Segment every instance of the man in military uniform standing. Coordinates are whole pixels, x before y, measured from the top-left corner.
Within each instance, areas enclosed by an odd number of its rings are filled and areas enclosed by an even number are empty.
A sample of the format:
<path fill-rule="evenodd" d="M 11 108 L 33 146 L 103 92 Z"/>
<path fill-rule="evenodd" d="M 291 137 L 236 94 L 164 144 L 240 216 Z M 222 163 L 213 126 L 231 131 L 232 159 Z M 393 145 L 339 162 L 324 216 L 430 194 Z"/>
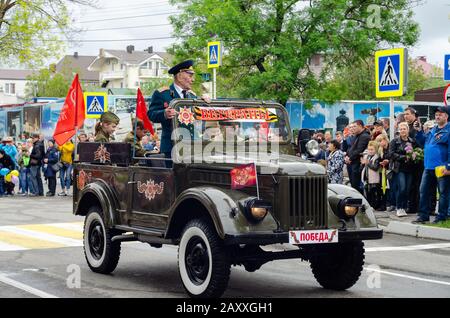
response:
<path fill-rule="evenodd" d="M 134 149 L 134 156 L 137 157 L 144 157 L 146 153 L 141 144 L 141 140 L 145 135 L 145 130 L 144 125 L 142 121 L 138 120 L 136 124 L 136 141 L 135 138 L 134 131 L 130 131 L 126 136 L 123 142 L 130 143 L 132 148 L 131 149 L 133 155 L 133 147 Z M 134 124 L 133 122 L 133 126 L 134 128 Z"/>
<path fill-rule="evenodd" d="M 154 92 L 148 112 L 148 116 L 151 121 L 157 123 L 161 123 L 162 128 L 161 145 L 161 151 L 165 156 L 167 158 L 171 158 L 171 152 L 173 145 L 171 138 L 173 128 L 172 125 L 172 120 L 177 114 L 174 108 L 168 107 L 171 101 L 176 98 L 197 98 L 191 90 L 194 80 L 195 73 L 193 69 L 194 61 L 188 60 L 173 66 L 168 72 L 170 74 L 174 76 L 174 82 L 168 87 L 163 88 Z M 168 167 L 172 167 L 169 163 Z"/>
<path fill-rule="evenodd" d="M 96 124 L 95 129 L 95 142 L 107 143 L 114 140 L 112 134 L 115 132 L 120 121 L 119 117 L 113 113 L 108 111 L 101 115 L 100 122 Z"/>

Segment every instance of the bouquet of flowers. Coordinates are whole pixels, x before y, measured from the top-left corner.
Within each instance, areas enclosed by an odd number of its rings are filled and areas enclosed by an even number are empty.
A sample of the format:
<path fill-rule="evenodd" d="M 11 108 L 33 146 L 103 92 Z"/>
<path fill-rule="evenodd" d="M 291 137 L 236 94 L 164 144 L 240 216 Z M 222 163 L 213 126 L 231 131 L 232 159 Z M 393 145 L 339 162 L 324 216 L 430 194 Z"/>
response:
<path fill-rule="evenodd" d="M 424 154 L 423 149 L 419 148 L 420 147 L 413 148 L 411 144 L 409 143 L 408 142 L 405 148 L 407 159 L 413 161 L 415 164 L 424 160 Z"/>

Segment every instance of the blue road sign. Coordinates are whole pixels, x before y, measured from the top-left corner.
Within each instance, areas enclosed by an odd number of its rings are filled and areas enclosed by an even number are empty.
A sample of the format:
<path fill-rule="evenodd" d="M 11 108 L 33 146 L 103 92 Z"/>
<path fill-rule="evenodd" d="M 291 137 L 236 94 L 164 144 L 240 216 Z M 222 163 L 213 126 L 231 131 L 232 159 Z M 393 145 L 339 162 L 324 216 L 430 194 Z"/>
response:
<path fill-rule="evenodd" d="M 377 51 L 375 55 L 376 91 L 376 97 L 388 97 L 401 96 L 406 92 L 407 76 L 407 53 L 405 49 L 390 49 L 392 50 Z"/>
<path fill-rule="evenodd" d="M 444 80 L 446 81 L 450 81 L 450 54 L 446 54 L 448 55 L 445 55 L 444 64 Z"/>
<path fill-rule="evenodd" d="M 221 58 L 222 60 L 221 53 L 221 45 L 220 41 L 217 41 L 213 42 L 208 42 L 208 68 L 217 68 L 222 65 Z"/>
<path fill-rule="evenodd" d="M 379 90 L 382 92 L 391 91 L 395 91 L 399 89 L 399 85 L 400 57 L 399 55 L 392 55 L 390 56 L 386 56 L 380 57 L 378 61 L 379 63 L 379 69 L 382 70 L 378 75 L 379 77 Z"/>
<path fill-rule="evenodd" d="M 108 106 L 107 93 L 103 93 L 94 92 L 90 93 L 84 93 L 86 109 L 86 117 L 89 118 L 100 118 L 101 114 L 107 111 L 108 111 Z"/>

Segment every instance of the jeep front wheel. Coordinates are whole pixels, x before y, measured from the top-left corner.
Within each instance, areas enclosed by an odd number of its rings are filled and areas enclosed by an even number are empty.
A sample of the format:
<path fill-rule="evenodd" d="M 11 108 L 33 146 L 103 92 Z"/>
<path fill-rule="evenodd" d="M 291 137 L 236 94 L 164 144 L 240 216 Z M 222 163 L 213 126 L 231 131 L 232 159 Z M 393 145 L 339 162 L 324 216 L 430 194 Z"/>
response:
<path fill-rule="evenodd" d="M 312 271 L 316 279 L 321 286 L 327 289 L 336 290 L 345 290 L 353 286 L 358 280 L 363 269 L 364 261 L 364 243 L 360 241 L 353 242 L 334 244 L 329 244 L 316 247 L 310 260 Z"/>
<path fill-rule="evenodd" d="M 84 236 L 83 240 L 85 257 L 91 270 L 98 273 L 107 274 L 111 273 L 117 266 L 120 256 L 121 245 L 120 241 L 113 242 L 112 238 L 115 234 L 114 230 L 107 228 L 104 223 L 103 214 L 100 208 L 95 206 L 90 208 L 85 220 L 84 229 Z"/>
<path fill-rule="evenodd" d="M 185 289 L 190 297 L 199 298 L 220 297 L 226 289 L 230 274 L 230 262 L 222 242 L 215 231 L 214 227 L 207 219 L 198 219 L 189 222 L 185 227 L 182 235 L 179 247 L 178 258 L 179 272 Z"/>

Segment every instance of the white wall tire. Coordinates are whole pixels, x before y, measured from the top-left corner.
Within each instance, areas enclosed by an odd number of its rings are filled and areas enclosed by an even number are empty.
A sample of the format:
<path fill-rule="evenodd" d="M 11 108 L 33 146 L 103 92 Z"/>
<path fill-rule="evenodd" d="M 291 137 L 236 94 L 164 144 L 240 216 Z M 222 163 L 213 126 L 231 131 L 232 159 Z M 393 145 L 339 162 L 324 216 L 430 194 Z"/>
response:
<path fill-rule="evenodd" d="M 84 225 L 84 231 L 83 242 L 85 258 L 91 270 L 98 273 L 107 274 L 111 273 L 117 266 L 120 256 L 120 252 L 121 246 L 120 241 L 116 242 L 111 241 L 114 231 L 105 227 L 103 216 L 100 208 L 96 207 L 91 207 L 86 217 Z"/>
<path fill-rule="evenodd" d="M 181 279 L 185 289 L 189 295 L 194 298 L 211 298 L 220 297 L 227 287 L 230 273 L 230 264 L 229 259 L 221 240 L 217 235 L 213 226 L 207 220 L 201 219 L 191 221 L 187 224 L 183 232 L 179 246 L 178 259 L 179 271 Z"/>

